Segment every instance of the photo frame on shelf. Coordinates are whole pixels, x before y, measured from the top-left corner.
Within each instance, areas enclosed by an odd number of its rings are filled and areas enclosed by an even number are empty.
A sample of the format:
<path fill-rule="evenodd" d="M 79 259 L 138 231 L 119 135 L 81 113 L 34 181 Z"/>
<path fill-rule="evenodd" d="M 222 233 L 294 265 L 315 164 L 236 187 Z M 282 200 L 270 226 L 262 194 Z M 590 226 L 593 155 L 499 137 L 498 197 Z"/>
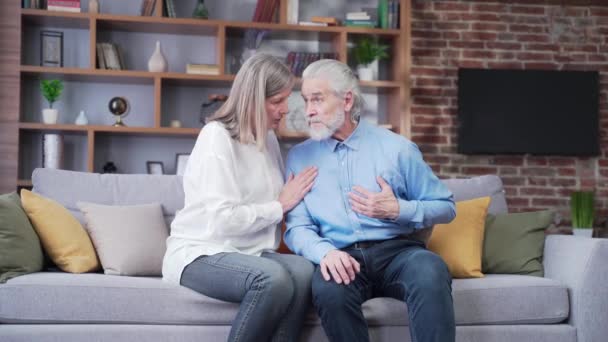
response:
<path fill-rule="evenodd" d="M 164 166 L 163 162 L 157 161 L 147 161 L 146 166 L 147 164 L 147 173 L 150 174 L 156 175 L 160 175 L 164 174 Z"/>
<path fill-rule="evenodd" d="M 40 33 L 40 66 L 63 67 L 63 32 L 59 31 L 42 30 Z"/>
<path fill-rule="evenodd" d="M 183 176 L 184 173 L 189 159 L 190 155 L 189 153 L 180 153 L 176 154 L 176 175 Z"/>

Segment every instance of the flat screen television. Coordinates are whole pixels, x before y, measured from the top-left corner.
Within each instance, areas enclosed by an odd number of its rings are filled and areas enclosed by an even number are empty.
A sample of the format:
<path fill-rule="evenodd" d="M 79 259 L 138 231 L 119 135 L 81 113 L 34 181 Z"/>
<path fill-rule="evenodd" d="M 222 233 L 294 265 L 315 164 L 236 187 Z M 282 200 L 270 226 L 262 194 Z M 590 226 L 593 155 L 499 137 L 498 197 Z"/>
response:
<path fill-rule="evenodd" d="M 599 93 L 598 72 L 594 71 L 503 70 L 477 69 L 458 69 L 458 152 L 464 154 L 518 154 L 592 156 L 599 154 L 599 115 L 598 111 Z"/>

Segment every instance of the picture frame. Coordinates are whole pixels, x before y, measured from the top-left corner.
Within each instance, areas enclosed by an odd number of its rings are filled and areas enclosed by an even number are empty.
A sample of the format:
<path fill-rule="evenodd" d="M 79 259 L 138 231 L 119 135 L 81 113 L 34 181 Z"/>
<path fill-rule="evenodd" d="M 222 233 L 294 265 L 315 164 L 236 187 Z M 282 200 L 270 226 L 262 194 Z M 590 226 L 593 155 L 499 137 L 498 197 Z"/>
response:
<path fill-rule="evenodd" d="M 164 174 L 164 166 L 163 162 L 159 161 L 147 161 L 146 163 L 147 169 L 147 173 L 150 174 L 156 175 L 160 175 Z"/>
<path fill-rule="evenodd" d="M 42 30 L 40 33 L 40 66 L 63 67 L 63 32 L 57 31 Z"/>
<path fill-rule="evenodd" d="M 186 168 L 190 155 L 189 153 L 177 153 L 176 156 L 176 163 L 175 161 L 176 169 L 176 175 L 183 176 L 186 169 Z"/>

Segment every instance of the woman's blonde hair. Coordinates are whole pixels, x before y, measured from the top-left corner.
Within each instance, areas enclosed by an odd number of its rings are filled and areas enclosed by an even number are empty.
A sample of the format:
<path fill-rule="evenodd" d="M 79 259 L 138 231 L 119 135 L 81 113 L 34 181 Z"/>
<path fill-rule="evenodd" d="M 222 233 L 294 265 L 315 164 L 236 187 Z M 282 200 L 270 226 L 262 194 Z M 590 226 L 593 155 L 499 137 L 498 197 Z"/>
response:
<path fill-rule="evenodd" d="M 293 86 L 294 78 L 288 67 L 277 58 L 267 54 L 259 53 L 249 58 L 241 67 L 234 80 L 228 99 L 208 121 L 220 121 L 229 132 L 232 138 L 244 144 L 256 144 L 260 150 L 264 150 L 266 146 L 266 139 L 268 127 L 265 100 Z"/>

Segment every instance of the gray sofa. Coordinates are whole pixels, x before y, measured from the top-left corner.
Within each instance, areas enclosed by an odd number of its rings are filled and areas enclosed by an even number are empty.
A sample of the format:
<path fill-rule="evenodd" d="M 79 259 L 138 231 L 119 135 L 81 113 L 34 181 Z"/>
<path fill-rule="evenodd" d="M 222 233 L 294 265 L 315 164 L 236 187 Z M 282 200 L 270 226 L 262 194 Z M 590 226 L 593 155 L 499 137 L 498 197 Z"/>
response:
<path fill-rule="evenodd" d="M 226 339 L 238 305 L 211 299 L 185 288 L 164 283 L 157 277 L 130 277 L 95 274 L 71 274 L 59 272 L 40 272 L 15 278 L 0 286 L 0 342 L 23 341 L 221 341 Z M 502 342 L 523 341 L 580 342 L 599 342 L 608 340 L 608 240 L 580 238 L 571 236 L 548 236 L 545 245 L 545 277 L 491 274 L 482 279 L 454 279 L 453 294 L 457 327 L 457 341 Z M 34 191 L 56 200 L 68 208 L 80 221 L 84 220 L 76 206 L 77 200 L 109 204 L 129 204 L 162 203 L 166 221 L 170 223 L 174 214 L 184 203 L 180 177 L 174 176 L 124 175 L 103 175 L 44 169 L 36 169 L 33 175 Z M 364 313 L 368 320 L 373 341 L 409 341 L 407 310 L 404 303 L 388 298 L 377 298 L 364 303 Z M 500 179 L 491 175 L 465 180 L 445 180 L 458 200 L 492 194 L 493 200 L 490 211 L 495 213 L 507 211 Z M 325 341 L 326 337 L 312 309 L 302 335 L 302 341 Z"/>

